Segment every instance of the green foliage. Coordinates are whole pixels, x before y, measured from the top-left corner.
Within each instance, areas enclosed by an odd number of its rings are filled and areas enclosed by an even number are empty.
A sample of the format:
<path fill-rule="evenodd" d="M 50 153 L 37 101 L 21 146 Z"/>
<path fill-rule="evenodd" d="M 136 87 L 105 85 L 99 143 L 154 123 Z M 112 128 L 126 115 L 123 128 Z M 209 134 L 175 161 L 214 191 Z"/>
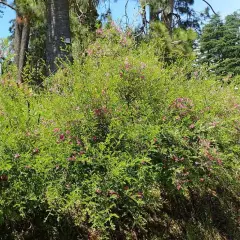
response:
<path fill-rule="evenodd" d="M 171 36 L 170 35 L 168 30 L 164 24 L 155 22 L 151 25 L 151 29 L 149 37 L 149 41 L 150 41 L 152 46 L 154 46 L 155 55 L 159 57 L 159 58 L 162 62 L 171 63 L 175 62 L 180 57 L 186 57 L 190 58 L 194 57 L 193 50 L 193 44 L 197 37 L 197 36 L 196 32 L 191 29 L 187 30 L 184 30 L 180 28 L 175 28 Z"/>
<path fill-rule="evenodd" d="M 76 59 L 80 57 L 79 54 L 82 55 L 82 53 L 87 47 L 95 38 L 95 34 L 97 22 L 98 13 L 97 12 L 97 7 L 100 1 L 96 0 L 87 1 L 85 0 L 75 0 L 70 3 L 71 29 L 72 36 L 73 40 L 73 54 L 74 60 L 76 57 Z"/>
<path fill-rule="evenodd" d="M 225 76 L 228 75 L 236 75 L 240 73 L 239 63 L 240 51 L 240 44 L 239 46 L 240 38 L 240 33 L 239 29 L 240 25 L 240 17 L 239 12 L 234 12 L 234 13 L 226 17 L 224 22 L 221 20 L 220 16 L 214 16 L 209 23 L 204 26 L 201 38 L 200 39 L 200 49 L 202 54 L 200 57 L 200 62 L 206 63 L 212 67 L 212 69 L 216 74 Z"/>
<path fill-rule="evenodd" d="M 156 53 L 155 43 L 150 41 L 137 45 L 130 32 L 122 33 L 115 25 L 111 28 L 97 30 L 97 41 L 93 43 L 86 49 L 86 57 L 63 69 L 44 81 L 44 90 L 37 92 L 26 85 L 17 85 L 7 77 L 3 78 L 0 88 L 0 220 L 1 224 L 0 237 L 5 237 L 19 239 L 19 234 L 26 234 L 21 238 L 40 239 L 211 239 L 223 238 L 236 239 L 239 235 L 238 222 L 239 190 L 239 126 L 240 99 L 238 92 L 230 85 L 223 88 L 214 79 L 206 79 L 203 70 L 195 69 L 192 61 L 176 56 L 174 64 L 165 64 Z"/>
<path fill-rule="evenodd" d="M 0 75 L 8 72 L 13 71 L 13 67 L 11 63 L 12 63 L 13 57 L 14 56 L 12 50 L 12 42 L 8 40 L 10 39 L 4 38 L 0 38 L 0 67 L 1 65 Z"/>

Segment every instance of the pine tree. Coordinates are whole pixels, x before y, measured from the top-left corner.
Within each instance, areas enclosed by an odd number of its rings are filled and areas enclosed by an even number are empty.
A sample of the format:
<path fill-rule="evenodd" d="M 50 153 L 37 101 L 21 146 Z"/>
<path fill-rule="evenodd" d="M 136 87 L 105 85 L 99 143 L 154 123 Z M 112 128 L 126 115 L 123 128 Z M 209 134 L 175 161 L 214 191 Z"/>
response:
<path fill-rule="evenodd" d="M 200 40 L 200 49 L 202 56 L 199 62 L 206 63 L 219 75 L 226 75 L 228 74 L 235 75 L 240 73 L 240 12 L 234 12 L 234 13 L 226 17 L 224 22 L 221 20 L 220 16 L 216 15 L 212 18 L 210 22 L 204 26 L 202 34 Z"/>

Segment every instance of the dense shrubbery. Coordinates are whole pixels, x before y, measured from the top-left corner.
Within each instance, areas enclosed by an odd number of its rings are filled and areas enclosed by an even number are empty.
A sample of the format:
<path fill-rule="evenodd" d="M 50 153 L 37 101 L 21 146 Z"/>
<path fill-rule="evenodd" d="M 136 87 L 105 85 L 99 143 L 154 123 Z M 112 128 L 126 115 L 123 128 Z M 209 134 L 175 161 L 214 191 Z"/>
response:
<path fill-rule="evenodd" d="M 46 79 L 44 83 L 44 90 L 32 89 L 26 85 L 17 85 L 8 76 L 2 79 L 0 89 L 0 125 L 1 129 L 0 142 L 0 206 L 0 239 L 167 239 L 239 239 L 239 186 L 240 122 L 239 118 L 240 106 L 239 90 L 232 85 L 222 86 L 212 77 L 208 77 L 202 69 L 194 67 L 193 61 L 184 61 L 179 54 L 175 63 L 166 65 L 160 62 L 155 50 L 155 45 L 149 42 L 136 45 L 131 33 L 125 35 L 114 29 L 97 30 L 98 40 L 87 48 L 85 59 L 61 70 L 53 77 Z"/>

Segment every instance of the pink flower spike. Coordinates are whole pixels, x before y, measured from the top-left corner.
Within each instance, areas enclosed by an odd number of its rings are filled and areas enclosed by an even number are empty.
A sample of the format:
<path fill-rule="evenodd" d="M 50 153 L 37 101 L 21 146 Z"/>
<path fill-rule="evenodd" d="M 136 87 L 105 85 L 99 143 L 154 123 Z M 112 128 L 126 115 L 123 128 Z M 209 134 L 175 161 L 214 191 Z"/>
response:
<path fill-rule="evenodd" d="M 59 139 L 63 141 L 65 138 L 64 134 L 60 134 Z"/>

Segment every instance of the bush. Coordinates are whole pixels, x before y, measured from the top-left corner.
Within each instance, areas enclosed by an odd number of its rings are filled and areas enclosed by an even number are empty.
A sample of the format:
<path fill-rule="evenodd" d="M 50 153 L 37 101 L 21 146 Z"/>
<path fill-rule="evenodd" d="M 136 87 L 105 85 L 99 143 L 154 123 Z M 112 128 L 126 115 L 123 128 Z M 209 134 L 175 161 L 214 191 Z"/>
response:
<path fill-rule="evenodd" d="M 36 91 L 24 84 L 18 86 L 10 79 L 3 79 L 0 88 L 0 122 L 1 126 L 0 145 L 0 218 L 2 239 L 181 239 L 226 239 L 236 239 L 239 235 L 239 156 L 240 124 L 239 120 L 240 102 L 238 91 L 231 85 L 222 87 L 214 78 L 208 79 L 203 71 L 195 69 L 193 62 L 178 58 L 174 64 L 166 65 L 160 61 L 152 43 L 136 45 L 131 33 L 125 35 L 114 27 L 97 31 L 98 39 L 87 50 L 85 59 L 61 70 L 55 75 L 45 80 L 44 90 Z"/>

